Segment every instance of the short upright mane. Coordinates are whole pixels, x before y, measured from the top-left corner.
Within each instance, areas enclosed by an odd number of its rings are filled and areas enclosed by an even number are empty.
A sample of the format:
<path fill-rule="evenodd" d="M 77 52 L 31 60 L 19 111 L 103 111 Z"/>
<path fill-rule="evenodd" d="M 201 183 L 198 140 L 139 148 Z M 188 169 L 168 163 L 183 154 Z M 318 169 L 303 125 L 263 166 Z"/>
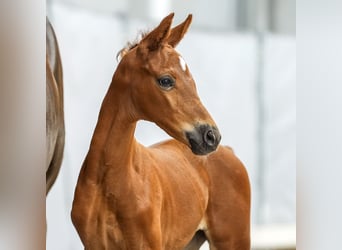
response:
<path fill-rule="evenodd" d="M 125 46 L 124 48 L 123 48 L 118 52 L 116 57 L 117 61 L 120 61 L 127 53 L 128 52 L 134 48 L 139 44 L 141 40 L 145 38 L 149 32 L 150 31 L 141 31 L 137 34 L 136 38 L 132 41 L 128 41 Z"/>

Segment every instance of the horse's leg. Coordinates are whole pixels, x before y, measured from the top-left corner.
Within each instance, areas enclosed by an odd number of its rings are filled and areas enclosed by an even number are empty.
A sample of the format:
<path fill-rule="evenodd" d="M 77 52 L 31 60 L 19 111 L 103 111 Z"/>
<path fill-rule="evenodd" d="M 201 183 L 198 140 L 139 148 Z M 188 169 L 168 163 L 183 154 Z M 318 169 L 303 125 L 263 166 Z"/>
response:
<path fill-rule="evenodd" d="M 199 250 L 202 245 L 206 240 L 206 237 L 203 231 L 197 231 L 193 238 L 192 239 L 184 249 L 185 250 Z"/>
<path fill-rule="evenodd" d="M 142 250 L 140 249 L 149 250 L 164 250 L 162 246 L 162 236 L 158 213 L 152 208 L 141 211 L 136 214 L 136 215 L 129 218 L 124 218 L 122 217 L 118 218 L 118 222 L 122 231 L 123 237 L 125 240 L 125 249 L 134 250 Z M 127 208 L 128 211 L 131 208 Z M 134 212 L 130 213 L 133 214 Z"/>
<path fill-rule="evenodd" d="M 206 234 L 209 240 L 211 250 L 250 250 L 250 186 L 247 173 L 243 165 L 234 155 L 232 151 L 226 148 L 222 148 L 213 156 L 207 169 L 211 180 L 211 185 L 209 189 L 209 201 L 207 211 L 207 222 L 208 230 Z"/>

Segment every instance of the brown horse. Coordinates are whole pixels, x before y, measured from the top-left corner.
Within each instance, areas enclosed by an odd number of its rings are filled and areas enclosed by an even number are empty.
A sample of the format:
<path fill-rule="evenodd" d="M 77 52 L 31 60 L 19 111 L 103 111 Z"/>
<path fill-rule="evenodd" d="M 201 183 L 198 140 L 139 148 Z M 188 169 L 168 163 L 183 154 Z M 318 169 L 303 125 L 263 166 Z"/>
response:
<path fill-rule="evenodd" d="M 63 80 L 62 67 L 57 40 L 52 26 L 47 17 L 46 22 L 46 138 L 47 150 L 46 161 L 46 193 L 48 193 L 56 179 L 62 162 L 65 136 L 63 101 Z"/>
<path fill-rule="evenodd" d="M 72 221 L 86 250 L 113 249 L 137 250 L 142 249 L 165 250 L 182 249 L 199 249 L 205 240 L 209 241 L 211 249 L 226 250 L 250 250 L 250 188 L 247 173 L 243 165 L 228 147 L 218 146 L 221 137 L 213 120 L 203 106 L 196 92 L 195 83 L 185 62 L 174 49 L 186 32 L 191 22 L 191 15 L 181 24 L 170 30 L 173 14 L 170 14 L 151 32 L 143 37 L 141 41 L 122 51 L 122 58 L 113 77 L 112 82 L 104 99 L 89 150 L 80 172 L 73 203 Z M 137 142 L 134 136 L 137 121 L 142 119 L 154 122 L 175 139 L 160 143 L 147 148 Z"/>

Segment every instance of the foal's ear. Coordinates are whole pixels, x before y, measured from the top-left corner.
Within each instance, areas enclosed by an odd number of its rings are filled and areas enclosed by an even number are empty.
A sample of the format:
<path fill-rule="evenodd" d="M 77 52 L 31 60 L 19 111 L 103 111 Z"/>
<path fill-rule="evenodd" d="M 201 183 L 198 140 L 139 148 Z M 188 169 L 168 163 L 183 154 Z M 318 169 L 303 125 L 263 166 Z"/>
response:
<path fill-rule="evenodd" d="M 171 25 L 174 15 L 174 13 L 171 13 L 162 20 L 158 27 L 157 27 L 144 37 L 140 43 L 139 42 L 139 47 L 145 49 L 146 47 L 149 51 L 153 51 L 158 49 L 166 40 L 170 33 L 170 29 Z"/>
<path fill-rule="evenodd" d="M 189 14 L 185 21 L 172 29 L 170 34 L 167 40 L 168 44 L 172 46 L 172 47 L 176 47 L 177 45 L 184 36 L 188 29 L 192 21 L 192 14 Z"/>

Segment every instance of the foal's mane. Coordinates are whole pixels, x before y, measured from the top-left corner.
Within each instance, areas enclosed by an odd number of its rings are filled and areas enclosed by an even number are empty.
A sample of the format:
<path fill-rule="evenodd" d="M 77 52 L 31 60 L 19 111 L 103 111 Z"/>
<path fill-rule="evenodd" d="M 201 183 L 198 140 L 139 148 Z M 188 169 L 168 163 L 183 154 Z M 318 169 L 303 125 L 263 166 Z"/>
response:
<path fill-rule="evenodd" d="M 145 38 L 150 31 L 140 31 L 137 35 L 135 39 L 131 41 L 128 41 L 124 47 L 118 52 L 116 58 L 118 62 L 131 50 L 135 48 L 140 42 L 141 40 Z"/>

